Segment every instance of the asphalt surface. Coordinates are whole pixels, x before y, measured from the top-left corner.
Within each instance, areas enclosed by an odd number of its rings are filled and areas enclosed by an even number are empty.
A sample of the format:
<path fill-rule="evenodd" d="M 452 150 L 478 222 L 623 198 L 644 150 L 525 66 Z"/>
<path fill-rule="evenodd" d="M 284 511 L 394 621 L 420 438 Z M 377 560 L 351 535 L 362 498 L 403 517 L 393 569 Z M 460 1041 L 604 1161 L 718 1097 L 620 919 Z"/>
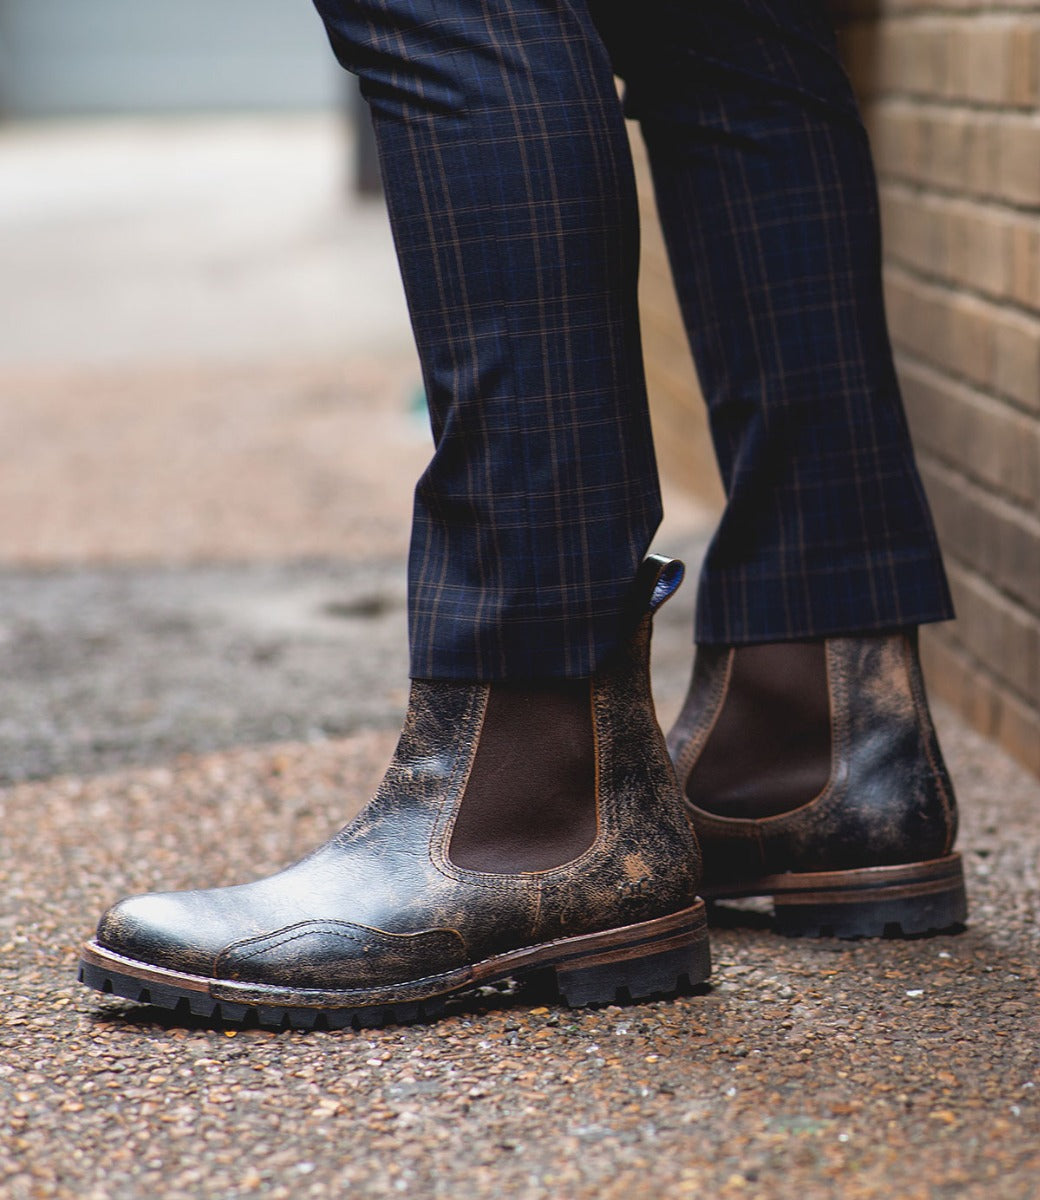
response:
<path fill-rule="evenodd" d="M 1039 783 L 942 709 L 939 729 L 961 800 L 972 917 L 965 932 L 909 941 L 791 941 L 774 936 L 755 907 L 716 913 L 712 985 L 695 995 L 637 1006 L 572 1011 L 530 996 L 477 996 L 438 1023 L 355 1033 L 287 1033 L 173 1025 L 164 1014 L 91 993 L 74 982 L 77 947 L 107 903 L 136 890 L 231 883 L 280 867 L 340 827 L 369 796 L 391 751 L 404 700 L 403 577 L 409 486 L 428 452 L 414 413 L 414 369 L 406 353 L 350 344 L 346 364 L 302 336 L 293 354 L 240 362 L 171 362 L 166 330 L 151 361 L 140 346 L 99 373 L 79 361 L 85 312 L 62 362 L 33 366 L 0 338 L 0 773 L 0 1197 L 126 1198 L 414 1196 L 560 1198 L 701 1197 L 1034 1198 L 1040 1194 Z M 654 671 L 662 719 L 674 712 L 688 671 L 690 586 L 660 614 Z M 660 547 L 698 558 L 711 528 L 707 517 L 671 488 Z"/>

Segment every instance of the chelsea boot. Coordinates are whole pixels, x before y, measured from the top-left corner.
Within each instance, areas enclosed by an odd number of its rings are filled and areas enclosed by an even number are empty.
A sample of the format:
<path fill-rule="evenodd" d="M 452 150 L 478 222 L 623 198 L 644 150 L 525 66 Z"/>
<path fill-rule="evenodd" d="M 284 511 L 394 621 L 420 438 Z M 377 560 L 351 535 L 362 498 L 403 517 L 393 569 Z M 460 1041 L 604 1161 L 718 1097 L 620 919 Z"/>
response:
<path fill-rule="evenodd" d="M 651 615 L 679 585 L 682 564 L 651 557 L 639 572 L 625 638 L 613 658 L 590 680 L 524 686 L 415 680 L 400 742 L 376 796 L 351 824 L 302 861 L 269 878 L 235 887 L 132 897 L 108 911 L 82 954 L 80 979 L 100 991 L 193 1014 L 239 1021 L 253 1013 L 265 1025 L 344 1027 L 412 1019 L 437 1012 L 449 997 L 486 985 L 540 975 L 572 1006 L 649 997 L 702 981 L 710 970 L 705 910 L 697 895 L 701 860 L 649 694 Z"/>
<path fill-rule="evenodd" d="M 667 742 L 704 855 L 703 896 L 718 899 L 757 896 L 772 898 L 776 929 L 789 934 L 852 937 L 926 933 L 963 923 L 967 910 L 961 859 L 953 850 L 957 824 L 954 792 L 939 747 L 925 695 L 915 632 L 736 647 L 698 646 L 690 690 Z"/>

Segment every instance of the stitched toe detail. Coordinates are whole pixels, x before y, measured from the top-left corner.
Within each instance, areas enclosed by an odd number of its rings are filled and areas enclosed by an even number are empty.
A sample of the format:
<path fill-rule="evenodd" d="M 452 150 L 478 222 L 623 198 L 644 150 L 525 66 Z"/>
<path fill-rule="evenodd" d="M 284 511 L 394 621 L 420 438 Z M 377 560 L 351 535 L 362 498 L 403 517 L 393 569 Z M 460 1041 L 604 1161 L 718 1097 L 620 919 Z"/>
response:
<path fill-rule="evenodd" d="M 240 982 L 269 983 L 298 988 L 347 990 L 378 986 L 433 975 L 467 965 L 467 948 L 461 935 L 453 929 L 430 929 L 401 935 L 348 922 L 330 921 L 307 921 L 258 937 L 242 940 L 226 948 L 217 959 L 215 974 L 218 978 Z"/>

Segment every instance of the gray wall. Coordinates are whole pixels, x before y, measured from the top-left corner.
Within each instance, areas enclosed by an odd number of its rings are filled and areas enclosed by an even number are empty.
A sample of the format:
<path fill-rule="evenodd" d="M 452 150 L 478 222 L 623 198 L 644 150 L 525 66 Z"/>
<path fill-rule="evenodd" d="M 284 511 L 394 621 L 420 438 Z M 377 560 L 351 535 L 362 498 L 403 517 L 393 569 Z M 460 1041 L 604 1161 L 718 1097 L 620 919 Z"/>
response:
<path fill-rule="evenodd" d="M 149 0 L 0 0 L 0 112 L 7 117 L 97 113 L 286 110 L 326 107 L 340 103 L 344 87 L 343 74 L 334 61 L 321 24 L 309 0 L 177 0 L 159 5 Z"/>

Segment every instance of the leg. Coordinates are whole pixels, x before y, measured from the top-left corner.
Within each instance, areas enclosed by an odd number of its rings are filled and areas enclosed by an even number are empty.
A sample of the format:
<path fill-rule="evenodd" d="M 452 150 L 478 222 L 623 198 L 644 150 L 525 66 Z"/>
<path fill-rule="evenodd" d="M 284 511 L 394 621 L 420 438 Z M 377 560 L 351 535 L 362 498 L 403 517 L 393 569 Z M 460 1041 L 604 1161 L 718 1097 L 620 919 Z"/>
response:
<path fill-rule="evenodd" d="M 675 280 L 704 393 L 728 503 L 704 567 L 698 598 L 697 641 L 703 643 L 744 643 L 861 632 L 947 619 L 952 613 L 934 532 L 915 467 L 888 342 L 881 291 L 878 204 L 868 143 L 823 10 L 816 0 L 739 0 L 723 5 L 654 0 L 653 40 L 616 36 L 621 68 L 629 81 L 628 106 L 642 124 Z"/>
<path fill-rule="evenodd" d="M 264 1023 L 368 1023 L 437 1011 L 449 996 L 510 976 L 548 975 L 571 1004 L 644 997 L 704 979 L 709 968 L 697 850 L 649 695 L 650 617 L 681 579 L 681 568 L 660 559 L 635 568 L 658 517 L 658 504 L 634 310 L 635 238 L 633 188 L 620 111 L 605 53 L 580 0 L 465 0 L 446 6 L 423 0 L 319 0 L 337 52 L 361 77 L 374 109 L 393 222 L 430 398 L 437 450 L 417 493 L 411 600 L 414 681 L 404 732 L 377 796 L 353 823 L 306 859 L 271 878 L 234 888 L 131 898 L 109 910 L 83 956 L 83 981 L 134 999 L 235 1019 L 255 1010 Z"/>
<path fill-rule="evenodd" d="M 412 674 L 417 677 L 485 679 L 589 676 L 615 642 L 629 587 L 661 514 L 643 378 L 636 301 L 639 232 L 628 142 L 607 56 L 581 0 L 526 0 L 505 4 L 316 0 L 338 55 L 360 78 L 372 106 L 391 217 L 432 415 L 436 452 L 417 489 L 410 575 Z"/>
<path fill-rule="evenodd" d="M 738 0 L 726 5 L 656 0 L 657 21 L 624 27 L 612 9 L 603 30 L 629 83 L 629 108 L 642 122 L 679 297 L 706 398 L 728 503 L 705 565 L 698 598 L 698 653 L 693 685 L 669 742 L 705 852 L 707 887 L 714 895 L 773 894 L 779 920 L 793 932 L 880 933 L 890 927 L 912 932 L 959 922 L 965 910 L 959 859 L 951 854 L 956 825 L 953 795 L 928 714 L 912 630 L 893 632 L 951 615 L 947 588 L 899 397 L 883 313 L 877 195 L 866 137 L 821 4 L 790 0 Z"/>

